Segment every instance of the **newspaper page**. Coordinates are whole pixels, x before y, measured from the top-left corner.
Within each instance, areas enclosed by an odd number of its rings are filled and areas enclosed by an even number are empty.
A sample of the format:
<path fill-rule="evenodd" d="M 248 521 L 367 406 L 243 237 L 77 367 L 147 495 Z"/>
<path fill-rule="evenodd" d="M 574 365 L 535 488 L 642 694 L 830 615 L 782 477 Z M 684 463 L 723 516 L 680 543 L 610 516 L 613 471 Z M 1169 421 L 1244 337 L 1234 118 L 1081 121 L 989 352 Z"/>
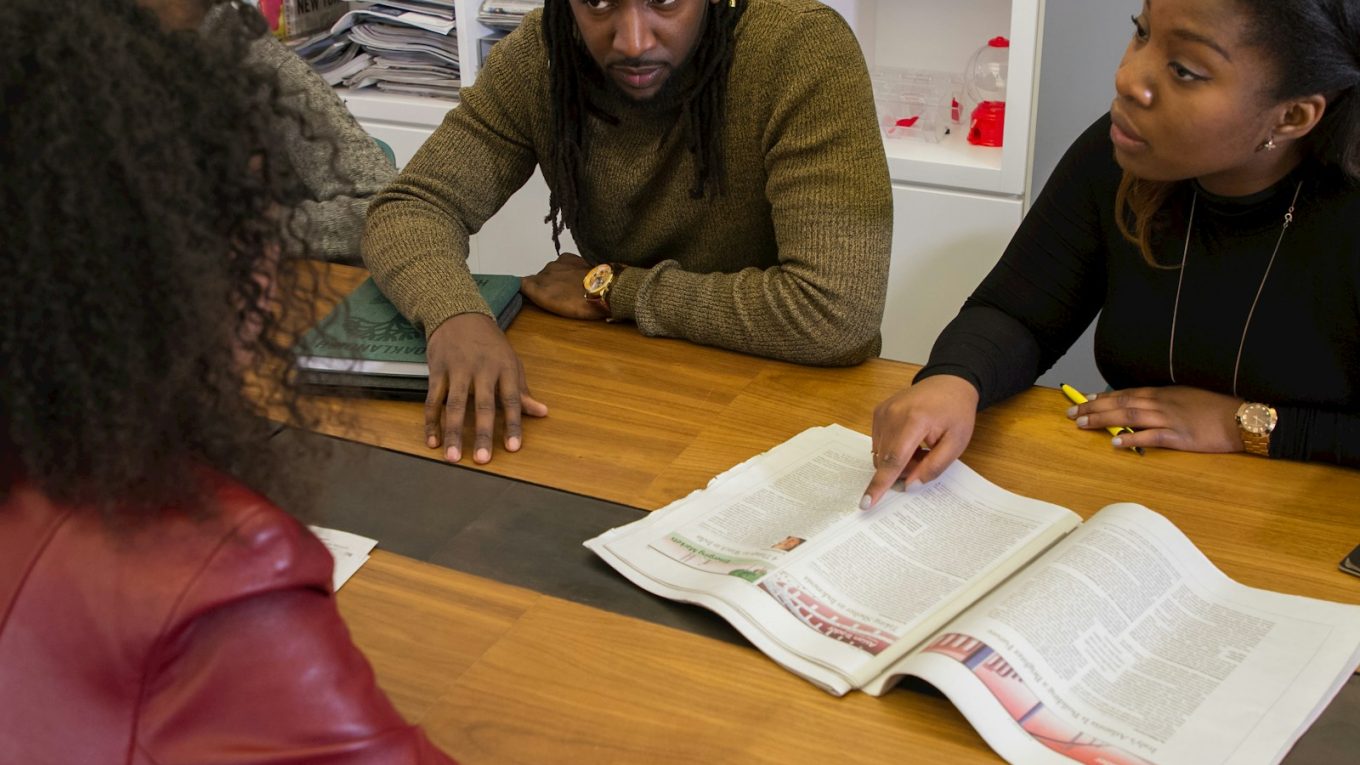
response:
<path fill-rule="evenodd" d="M 1166 518 L 1136 504 L 1108 506 L 1024 571 L 978 603 L 891 671 L 920 676 L 947 693 L 995 750 L 1012 763 L 1080 762 L 1089 765 L 1238 765 L 1279 762 L 1360 664 L 1360 608 L 1246 587 L 1223 576 Z"/>
<path fill-rule="evenodd" d="M 811 429 L 716 478 L 707 487 L 635 523 L 608 532 L 585 544 L 636 584 L 659 595 L 702 605 L 719 613 L 773 659 L 837 695 L 864 684 L 980 596 L 1076 526 L 1080 519 L 1066 509 L 1005 492 L 958 462 L 933 483 L 907 492 L 891 491 L 872 512 L 859 511 L 858 502 L 872 474 L 869 437 L 838 426 Z"/>

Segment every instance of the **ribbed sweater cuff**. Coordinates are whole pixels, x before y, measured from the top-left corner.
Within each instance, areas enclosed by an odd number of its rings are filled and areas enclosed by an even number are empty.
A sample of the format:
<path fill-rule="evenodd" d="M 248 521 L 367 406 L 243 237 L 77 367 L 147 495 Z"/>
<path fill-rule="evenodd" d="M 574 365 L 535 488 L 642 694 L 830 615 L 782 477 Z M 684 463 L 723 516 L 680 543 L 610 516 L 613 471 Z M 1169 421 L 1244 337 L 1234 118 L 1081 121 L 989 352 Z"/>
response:
<path fill-rule="evenodd" d="M 482 298 L 470 275 L 458 274 L 453 277 L 458 282 L 466 281 L 466 286 L 461 285 L 453 289 L 435 289 L 419 296 L 414 318 L 422 324 L 427 340 L 441 324 L 454 316 L 465 313 L 479 313 L 494 317 L 486 303 Z"/>
<path fill-rule="evenodd" d="M 636 306 L 638 294 L 649 269 L 628 266 L 624 268 L 617 276 L 617 280 L 609 292 L 609 306 L 612 319 L 618 321 L 636 321 Z"/>

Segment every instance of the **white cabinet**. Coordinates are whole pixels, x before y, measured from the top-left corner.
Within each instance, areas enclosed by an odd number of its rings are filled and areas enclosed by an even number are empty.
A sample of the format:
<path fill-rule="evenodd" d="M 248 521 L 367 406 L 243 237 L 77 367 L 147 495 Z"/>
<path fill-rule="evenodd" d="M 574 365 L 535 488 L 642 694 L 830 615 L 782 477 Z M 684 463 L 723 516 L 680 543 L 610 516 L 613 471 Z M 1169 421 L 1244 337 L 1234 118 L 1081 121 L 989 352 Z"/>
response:
<path fill-rule="evenodd" d="M 955 315 L 963 301 L 989 271 L 1022 218 L 1022 202 L 1018 199 L 964 192 L 930 189 L 893 183 L 894 222 L 890 279 L 883 324 L 883 357 L 923 363 L 940 331 Z"/>
<path fill-rule="evenodd" d="M 474 271 L 523 275 L 533 274 L 555 258 L 550 225 L 544 222 L 549 210 L 549 191 L 540 171 L 536 170 L 528 182 L 508 200 L 498 213 L 486 222 L 480 232 L 471 239 L 470 264 Z M 560 237 L 563 252 L 578 252 L 569 232 L 564 231 Z"/>
<path fill-rule="evenodd" d="M 1005 124 L 1002 148 L 980 147 L 967 144 L 964 129 L 954 130 L 938 144 L 910 139 L 884 140 L 893 184 L 894 228 L 888 295 L 883 324 L 883 357 L 923 364 L 940 330 L 956 315 L 963 302 L 998 259 L 1019 224 L 1025 208 L 1032 153 L 1033 113 L 1042 0 L 828 0 L 854 27 L 869 66 L 962 72 L 974 52 L 993 36 L 1005 36 L 1010 40 Z"/>
<path fill-rule="evenodd" d="M 909 139 L 885 140 L 894 197 L 894 229 L 888 301 L 883 324 L 884 357 L 923 363 L 937 334 L 1000 255 L 1023 215 L 1029 183 L 1040 22 L 1043 0 L 825 0 L 845 17 L 856 33 L 869 65 L 962 72 L 974 51 L 997 34 L 1010 39 L 1005 133 L 1002 148 L 969 146 L 961 128 L 935 144 Z M 472 239 L 470 266 L 478 271 L 524 274 L 535 272 L 553 257 L 550 228 L 542 221 L 547 211 L 547 187 L 538 173 Z M 454 104 L 444 101 L 383 94 L 370 90 L 341 93 L 366 130 L 392 145 L 399 165 L 405 164 Z M 480 0 L 454 0 L 465 87 L 475 81 L 480 62 L 480 40 L 492 31 L 475 20 Z"/>
<path fill-rule="evenodd" d="M 354 90 L 338 87 L 337 92 L 345 102 L 350 111 L 368 132 L 386 143 L 393 149 L 398 167 L 404 166 L 419 148 L 449 110 L 455 106 L 455 102 L 440 99 L 415 97 L 381 92 L 374 88 Z"/>

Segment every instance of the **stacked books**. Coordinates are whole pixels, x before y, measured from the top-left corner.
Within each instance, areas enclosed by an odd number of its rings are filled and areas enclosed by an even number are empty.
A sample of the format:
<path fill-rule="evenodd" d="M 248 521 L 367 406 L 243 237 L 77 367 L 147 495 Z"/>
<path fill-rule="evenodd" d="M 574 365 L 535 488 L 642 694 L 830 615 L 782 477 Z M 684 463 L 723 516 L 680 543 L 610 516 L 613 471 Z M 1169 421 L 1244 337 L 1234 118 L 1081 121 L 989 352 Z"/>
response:
<path fill-rule="evenodd" d="M 326 395 L 353 393 L 384 398 L 423 399 L 427 391 L 429 370 L 425 358 L 426 343 L 424 334 L 404 318 L 369 277 L 302 338 L 295 351 L 300 386 L 308 392 Z M 518 276 L 473 274 L 475 281 L 502 330 L 506 329 L 522 306 Z"/>

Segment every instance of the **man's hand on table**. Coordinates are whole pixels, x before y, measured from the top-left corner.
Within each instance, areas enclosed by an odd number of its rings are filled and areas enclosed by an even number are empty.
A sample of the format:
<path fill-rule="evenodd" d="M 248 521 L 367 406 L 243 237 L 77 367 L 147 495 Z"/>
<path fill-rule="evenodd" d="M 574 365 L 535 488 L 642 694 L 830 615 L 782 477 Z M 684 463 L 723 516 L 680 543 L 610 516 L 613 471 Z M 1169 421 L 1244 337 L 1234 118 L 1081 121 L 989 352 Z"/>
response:
<path fill-rule="evenodd" d="M 583 280 L 592 267 L 580 256 L 570 253 L 560 253 L 556 260 L 548 264 L 537 274 L 521 278 L 521 293 L 539 308 L 563 317 L 586 320 L 600 320 L 608 317 L 608 312 L 604 307 L 586 300 Z"/>
<path fill-rule="evenodd" d="M 479 464 L 489 463 L 493 452 L 493 436 L 497 403 L 504 412 L 506 451 L 517 452 L 522 444 L 521 413 L 537 417 L 547 416 L 547 407 L 532 396 L 525 383 L 523 366 L 505 336 L 491 317 L 478 313 L 463 313 L 446 320 L 430 336 L 427 348 L 427 361 L 430 371 L 429 386 L 424 409 L 426 442 L 430 448 L 444 447 L 446 461 L 459 462 L 462 455 L 462 434 L 467 408 L 474 410 L 473 460 Z"/>

